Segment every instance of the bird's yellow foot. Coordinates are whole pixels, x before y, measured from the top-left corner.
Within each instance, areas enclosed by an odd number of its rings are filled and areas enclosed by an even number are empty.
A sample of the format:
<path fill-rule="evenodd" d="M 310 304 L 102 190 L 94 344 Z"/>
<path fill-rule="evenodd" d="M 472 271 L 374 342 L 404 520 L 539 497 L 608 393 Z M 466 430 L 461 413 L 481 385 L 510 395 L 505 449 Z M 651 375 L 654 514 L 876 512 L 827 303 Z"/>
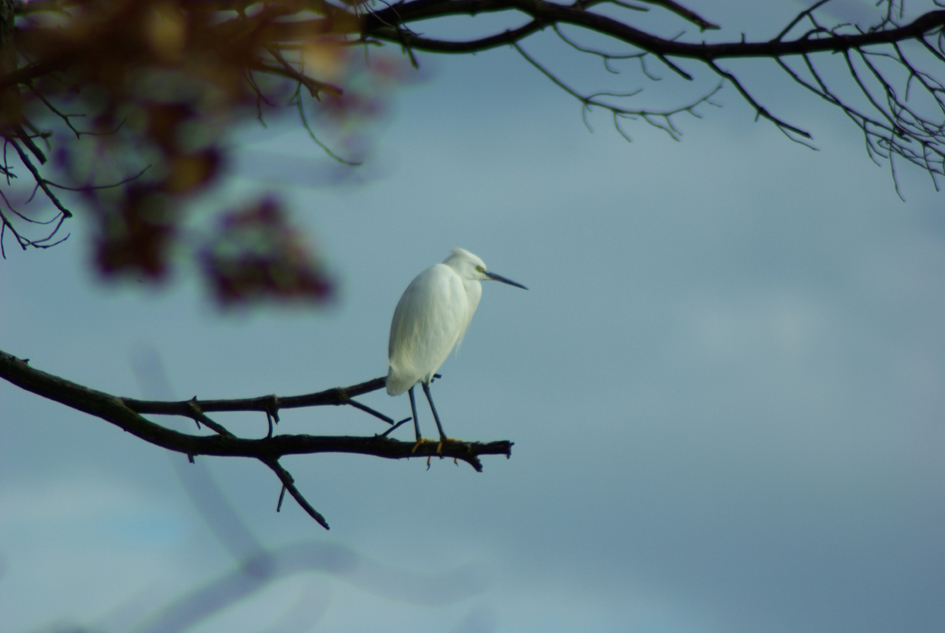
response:
<path fill-rule="evenodd" d="M 445 436 L 441 436 L 440 441 L 438 444 L 437 449 L 437 454 L 440 455 L 442 454 L 442 450 L 444 443 L 454 441 L 454 440 Z"/>
<path fill-rule="evenodd" d="M 412 454 L 416 453 L 417 449 L 426 441 L 423 437 L 418 437 L 416 443 L 413 448 L 412 447 L 411 454 Z"/>

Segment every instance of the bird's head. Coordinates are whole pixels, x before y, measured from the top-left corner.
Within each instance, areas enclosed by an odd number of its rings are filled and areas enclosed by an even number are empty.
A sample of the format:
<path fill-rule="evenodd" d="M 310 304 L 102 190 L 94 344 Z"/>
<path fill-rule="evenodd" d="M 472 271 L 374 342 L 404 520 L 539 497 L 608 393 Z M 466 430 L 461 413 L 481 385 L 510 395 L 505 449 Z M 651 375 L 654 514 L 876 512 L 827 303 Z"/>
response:
<path fill-rule="evenodd" d="M 477 256 L 462 248 L 456 248 L 452 250 L 450 255 L 443 263 L 450 267 L 464 280 L 476 281 L 491 280 L 497 281 L 520 288 L 528 290 L 525 286 L 497 274 L 488 271 L 484 262 Z"/>

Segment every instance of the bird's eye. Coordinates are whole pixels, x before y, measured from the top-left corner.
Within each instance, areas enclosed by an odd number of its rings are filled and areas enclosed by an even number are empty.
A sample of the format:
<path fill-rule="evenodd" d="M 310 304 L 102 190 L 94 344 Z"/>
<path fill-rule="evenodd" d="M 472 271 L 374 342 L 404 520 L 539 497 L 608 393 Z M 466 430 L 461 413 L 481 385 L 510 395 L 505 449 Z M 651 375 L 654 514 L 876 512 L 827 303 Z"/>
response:
<path fill-rule="evenodd" d="M 478 264 L 475 268 L 477 272 L 482 273 L 486 272 L 485 271 L 485 270 L 482 266 L 478 266 Z"/>

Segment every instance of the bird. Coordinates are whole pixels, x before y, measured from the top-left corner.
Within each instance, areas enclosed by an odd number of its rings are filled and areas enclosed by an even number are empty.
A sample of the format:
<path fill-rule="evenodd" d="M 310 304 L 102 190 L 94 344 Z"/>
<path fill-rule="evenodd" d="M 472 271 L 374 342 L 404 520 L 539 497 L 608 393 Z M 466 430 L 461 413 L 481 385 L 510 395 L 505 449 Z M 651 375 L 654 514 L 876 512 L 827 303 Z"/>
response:
<path fill-rule="evenodd" d="M 488 271 L 482 259 L 463 248 L 455 248 L 445 260 L 428 268 L 416 276 L 406 288 L 397 305 L 392 318 L 388 349 L 389 370 L 386 380 L 386 391 L 392 397 L 408 392 L 417 441 L 414 451 L 424 440 L 420 432 L 413 388 L 419 382 L 429 403 L 440 437 L 437 451 L 441 452 L 443 444 L 449 439 L 444 432 L 430 393 L 429 385 L 452 350 L 459 347 L 481 298 L 481 281 L 492 280 L 527 290 L 525 286 L 500 275 Z"/>

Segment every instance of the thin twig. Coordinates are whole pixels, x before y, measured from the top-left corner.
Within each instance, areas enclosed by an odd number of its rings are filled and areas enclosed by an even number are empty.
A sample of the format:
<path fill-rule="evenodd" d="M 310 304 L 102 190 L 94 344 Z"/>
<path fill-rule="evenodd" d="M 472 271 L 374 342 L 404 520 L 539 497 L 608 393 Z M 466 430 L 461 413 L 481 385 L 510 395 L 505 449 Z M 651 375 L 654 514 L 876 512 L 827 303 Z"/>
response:
<path fill-rule="evenodd" d="M 287 490 L 305 512 L 324 528 L 329 531 L 329 526 L 323 515 L 316 510 L 305 498 L 297 488 L 290 473 L 283 468 L 276 459 L 261 459 L 277 476 L 283 484 L 283 491 L 280 495 L 278 510 L 281 506 L 281 502 L 285 491 Z"/>

